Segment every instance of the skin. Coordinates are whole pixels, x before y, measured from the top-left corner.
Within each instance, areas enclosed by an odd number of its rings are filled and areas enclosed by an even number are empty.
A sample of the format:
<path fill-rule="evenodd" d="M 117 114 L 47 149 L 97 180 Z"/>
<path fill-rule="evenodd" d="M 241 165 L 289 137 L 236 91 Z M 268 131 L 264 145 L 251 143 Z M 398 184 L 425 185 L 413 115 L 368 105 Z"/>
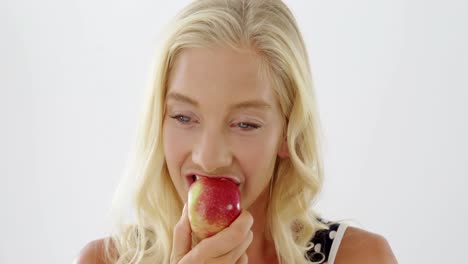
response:
<path fill-rule="evenodd" d="M 166 103 L 166 110 L 163 126 L 163 143 L 166 160 L 170 175 L 182 201 L 186 202 L 188 190 L 185 175 L 186 171 L 195 171 L 212 176 L 233 175 L 241 179 L 240 191 L 241 191 L 243 208 L 248 208 L 254 204 L 271 179 L 279 146 L 282 142 L 283 119 L 272 90 L 268 82 L 259 78 L 257 74 L 259 65 L 252 52 L 240 53 L 226 49 L 185 49 L 176 59 L 174 68 L 170 75 Z M 268 104 L 270 108 L 244 108 L 236 109 L 231 106 L 250 100 L 260 100 Z M 197 106 L 182 100 L 173 99 L 170 95 L 175 93 L 184 95 L 196 102 Z M 256 129 L 248 124 L 262 126 Z"/>
<path fill-rule="evenodd" d="M 176 92 L 196 101 L 198 106 L 183 101 L 170 99 L 166 101 L 163 125 L 163 139 L 164 149 L 171 178 L 182 201 L 186 203 L 189 185 L 184 177 L 187 171 L 196 171 L 210 176 L 225 175 L 234 175 L 242 178 L 240 186 L 243 210 L 240 216 L 227 228 L 212 237 L 202 240 L 192 248 L 190 224 L 185 210 L 175 227 L 171 263 L 248 263 L 277 263 L 274 246 L 264 235 L 265 211 L 268 200 L 268 184 L 273 174 L 274 165 L 277 158 L 288 158 L 286 142 L 282 133 L 284 124 L 277 102 L 269 83 L 258 76 L 258 61 L 252 52 L 239 53 L 228 49 L 198 49 L 184 49 L 176 59 L 174 68 L 169 77 L 168 92 Z M 340 264 L 393 263 L 397 262 L 385 238 L 358 228 L 349 227 L 345 233 L 336 258 L 335 263 Z M 81 252 L 75 263 L 102 263 L 103 239 L 89 243 Z M 253 99 L 265 101 L 271 108 L 263 109 L 246 108 L 233 110 L 230 106 L 240 102 Z M 254 129 L 242 122 L 260 125 L 259 129 Z M 172 118 L 177 114 L 182 114 L 187 117 Z"/>
<path fill-rule="evenodd" d="M 269 82 L 259 77 L 259 61 L 257 56 L 249 51 L 241 53 L 226 48 L 212 49 L 184 49 L 177 58 L 169 77 L 165 116 L 163 124 L 163 142 L 166 161 L 171 178 L 182 201 L 186 203 L 189 186 L 186 180 L 186 171 L 193 171 L 212 176 L 232 175 L 240 178 L 241 206 L 254 218 L 252 230 L 254 239 L 247 253 L 250 259 L 270 258 L 274 253 L 273 246 L 264 238 L 265 214 L 268 198 L 268 185 L 272 177 L 276 158 L 287 158 L 287 148 L 283 133 L 284 121 L 276 98 Z M 254 100 L 264 102 L 268 107 L 235 108 L 234 105 Z M 191 99 L 194 103 L 171 96 L 171 94 L 180 94 Z"/>
<path fill-rule="evenodd" d="M 398 263 L 387 241 L 382 236 L 354 227 L 349 227 L 345 233 L 337 254 L 335 261 L 335 264 L 373 264 L 377 263 L 386 264 L 393 264 Z M 90 242 L 82 249 L 73 263 L 76 264 L 112 264 L 104 260 L 104 239 L 99 239 Z M 183 225 L 178 224 L 178 230 L 183 229 Z M 250 259 L 249 259 L 249 263 L 258 263 Z M 184 219 L 183 217 L 179 223 L 184 223 Z M 273 262 L 265 262 L 268 263 L 275 263 Z M 186 223 L 188 224 L 188 218 Z"/>

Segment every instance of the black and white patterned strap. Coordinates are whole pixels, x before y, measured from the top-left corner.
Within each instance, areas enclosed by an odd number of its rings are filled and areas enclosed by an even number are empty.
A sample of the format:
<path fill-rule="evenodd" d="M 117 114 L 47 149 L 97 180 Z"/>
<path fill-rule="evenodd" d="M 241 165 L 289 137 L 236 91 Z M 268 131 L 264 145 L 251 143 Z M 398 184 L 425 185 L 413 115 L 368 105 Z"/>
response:
<path fill-rule="evenodd" d="M 329 222 L 325 220 L 319 218 L 319 222 L 320 221 L 329 226 L 329 230 L 324 229 L 322 230 L 318 230 L 315 235 L 310 241 L 312 246 L 311 250 L 307 252 L 309 259 L 317 263 L 324 264 L 333 264 L 340 245 L 342 239 L 347 227 L 347 225 L 343 223 L 337 223 Z"/>

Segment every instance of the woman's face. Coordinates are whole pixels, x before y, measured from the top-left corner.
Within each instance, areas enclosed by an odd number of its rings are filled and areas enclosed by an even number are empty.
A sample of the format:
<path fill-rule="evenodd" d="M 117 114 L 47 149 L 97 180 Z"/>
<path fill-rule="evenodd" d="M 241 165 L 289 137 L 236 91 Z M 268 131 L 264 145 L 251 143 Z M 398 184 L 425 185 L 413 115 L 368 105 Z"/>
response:
<path fill-rule="evenodd" d="M 167 166 L 172 180 L 182 200 L 186 203 L 189 187 L 193 180 L 192 174 L 216 177 L 227 176 L 238 181 L 242 197 L 241 206 L 248 209 L 267 188 L 273 173 L 277 156 L 287 157 L 286 143 L 283 137 L 283 120 L 280 109 L 269 82 L 260 78 L 258 57 L 250 52 L 241 53 L 225 48 L 213 49 L 193 48 L 183 50 L 176 58 L 174 66 L 169 76 L 163 125 L 163 145 Z"/>

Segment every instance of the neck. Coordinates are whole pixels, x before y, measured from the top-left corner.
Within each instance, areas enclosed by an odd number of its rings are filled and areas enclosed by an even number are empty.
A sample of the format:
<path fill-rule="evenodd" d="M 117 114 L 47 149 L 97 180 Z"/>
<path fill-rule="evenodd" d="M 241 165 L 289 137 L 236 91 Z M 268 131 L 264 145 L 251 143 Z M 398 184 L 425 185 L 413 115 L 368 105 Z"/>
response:
<path fill-rule="evenodd" d="M 271 236 L 271 235 L 266 228 L 267 218 L 266 220 L 267 212 L 267 206 L 269 198 L 268 195 L 268 191 L 264 191 L 252 205 L 247 209 L 252 215 L 254 219 L 253 225 L 251 229 L 253 233 L 253 240 L 248 249 L 247 250 L 247 254 L 249 259 L 249 263 L 277 263 L 276 253 L 275 249 L 275 245 Z"/>

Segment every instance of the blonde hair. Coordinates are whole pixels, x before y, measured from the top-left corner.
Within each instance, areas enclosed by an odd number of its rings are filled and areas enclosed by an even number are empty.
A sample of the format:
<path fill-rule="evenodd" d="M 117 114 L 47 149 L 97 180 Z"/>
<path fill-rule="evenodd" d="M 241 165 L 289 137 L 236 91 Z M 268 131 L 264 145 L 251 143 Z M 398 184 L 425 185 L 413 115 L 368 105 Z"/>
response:
<path fill-rule="evenodd" d="M 328 228 L 317 220 L 318 214 L 310 208 L 321 189 L 323 180 L 323 168 L 320 151 L 319 120 L 306 48 L 293 14 L 281 0 L 199 0 L 191 3 L 178 14 L 168 28 L 155 65 L 154 82 L 145 95 L 142 116 L 138 127 L 136 145 L 125 177 L 118 189 L 114 203 L 114 210 L 120 213 L 116 222 L 115 229 L 106 243 L 107 256 L 112 263 L 169 263 L 172 244 L 174 226 L 180 217 L 183 205 L 171 180 L 165 161 L 162 145 L 162 126 L 167 79 L 175 59 L 182 49 L 192 47 L 228 46 L 236 50 L 250 50 L 255 52 L 262 62 L 261 73 L 270 80 L 284 117 L 287 141 L 290 157 L 286 159 L 277 159 L 274 173 L 270 186 L 270 200 L 268 206 L 266 231 L 270 232 L 280 263 L 312 263 L 305 254 L 311 247 L 309 242 L 317 230 Z M 126 193 L 131 195 L 133 222 L 125 223 L 121 205 Z"/>

